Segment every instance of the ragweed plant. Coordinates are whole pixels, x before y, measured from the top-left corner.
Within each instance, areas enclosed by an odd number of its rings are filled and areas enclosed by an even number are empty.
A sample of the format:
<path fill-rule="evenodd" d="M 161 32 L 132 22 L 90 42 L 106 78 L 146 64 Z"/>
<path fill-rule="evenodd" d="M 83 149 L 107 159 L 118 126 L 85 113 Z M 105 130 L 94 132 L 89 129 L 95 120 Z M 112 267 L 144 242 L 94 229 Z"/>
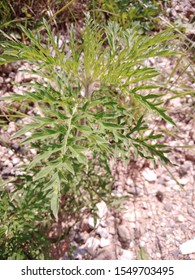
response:
<path fill-rule="evenodd" d="M 50 249 L 50 245 L 47 237 L 46 230 L 50 223 L 50 200 L 45 189 L 42 189 L 42 185 L 37 182 L 32 182 L 32 177 L 25 175 L 18 175 L 17 180 L 15 183 L 15 188 L 10 189 L 8 184 L 4 189 L 6 182 L 0 181 L 0 260 L 13 259 L 19 260 L 24 259 L 42 259 L 49 258 Z"/>
<path fill-rule="evenodd" d="M 53 214 L 57 221 L 60 202 L 60 198 L 65 194 L 66 200 L 65 207 L 77 211 L 84 206 L 94 208 L 99 199 L 105 199 L 108 194 L 111 174 L 109 160 L 118 158 L 129 159 L 131 151 L 140 156 L 155 161 L 159 160 L 167 164 L 169 160 L 165 153 L 170 151 L 166 145 L 156 142 L 164 136 L 159 133 L 155 134 L 146 123 L 146 112 L 150 111 L 167 121 L 174 124 L 173 120 L 167 115 L 166 111 L 162 106 L 162 95 L 158 91 L 158 87 L 153 79 L 157 77 L 158 73 L 155 68 L 147 66 L 146 60 L 152 57 L 172 55 L 174 53 L 167 45 L 173 37 L 170 31 L 164 31 L 152 37 L 139 35 L 136 29 L 123 30 L 118 24 L 111 22 L 105 27 L 100 27 L 87 17 L 85 30 L 83 32 L 82 42 L 77 42 L 73 27 L 70 32 L 70 41 L 59 48 L 59 37 L 56 37 L 44 19 L 44 25 L 46 32 L 44 37 L 20 26 L 26 37 L 26 44 L 10 37 L 7 41 L 1 43 L 2 53 L 0 57 L 0 64 L 18 61 L 28 61 L 33 67 L 28 71 L 41 77 L 28 85 L 29 90 L 24 90 L 22 94 L 14 94 L 9 97 L 12 101 L 33 102 L 37 109 L 37 115 L 30 116 L 32 122 L 22 127 L 13 137 L 18 138 L 27 132 L 31 135 L 22 140 L 22 144 L 36 149 L 37 154 L 27 167 L 23 169 L 24 176 L 20 178 L 20 183 L 27 189 L 36 188 L 37 185 L 41 186 L 40 193 L 44 193 L 46 201 L 49 197 Z M 17 179 L 13 185 L 17 188 Z M 135 110 L 135 103 L 140 112 Z M 38 194 L 37 200 L 41 199 Z M 43 38 L 47 35 L 47 39 Z"/>

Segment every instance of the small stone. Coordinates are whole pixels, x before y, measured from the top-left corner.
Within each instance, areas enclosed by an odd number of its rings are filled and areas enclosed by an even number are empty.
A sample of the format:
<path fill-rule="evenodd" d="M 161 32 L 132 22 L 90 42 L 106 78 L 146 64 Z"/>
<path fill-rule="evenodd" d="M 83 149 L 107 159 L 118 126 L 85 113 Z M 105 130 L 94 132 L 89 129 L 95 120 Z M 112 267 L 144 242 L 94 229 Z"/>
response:
<path fill-rule="evenodd" d="M 188 214 L 192 217 L 195 218 L 195 210 L 191 208 L 188 207 L 187 210 Z"/>
<path fill-rule="evenodd" d="M 38 154 L 37 153 L 36 149 L 30 149 L 30 153 L 34 155 Z M 29 136 L 29 135 L 28 134 L 28 136 Z"/>
<path fill-rule="evenodd" d="M 178 16 L 178 15 L 174 8 L 171 8 L 171 15 L 172 17 L 177 18 Z"/>
<path fill-rule="evenodd" d="M 123 218 L 124 218 L 130 222 L 135 222 L 138 217 L 139 216 L 140 216 L 139 212 L 135 213 L 137 214 L 136 216 L 134 212 L 127 211 L 123 214 Z"/>
<path fill-rule="evenodd" d="M 175 6 L 175 11 L 177 11 L 179 13 L 183 12 L 182 11 L 182 7 L 178 5 Z"/>
<path fill-rule="evenodd" d="M 12 162 L 8 159 L 7 158 L 4 162 L 4 166 L 6 166 L 10 168 L 13 168 L 13 166 Z"/>
<path fill-rule="evenodd" d="M 170 203 L 166 203 L 164 206 L 164 210 L 168 212 L 171 212 L 172 210 L 172 204 Z"/>
<path fill-rule="evenodd" d="M 26 137 L 29 137 L 33 134 L 29 131 L 24 134 Z M 32 149 L 29 151 L 33 150 L 35 149 Z"/>
<path fill-rule="evenodd" d="M 16 130 L 15 122 L 9 122 L 9 123 L 7 131 L 8 134 L 11 134 L 17 131 Z"/>
<path fill-rule="evenodd" d="M 11 150 L 9 150 L 8 153 L 9 156 L 11 156 L 15 153 Z M 13 161 L 12 162 L 13 164 Z"/>
<path fill-rule="evenodd" d="M 156 257 L 159 259 L 161 259 L 161 255 L 158 251 L 156 254 Z"/>
<path fill-rule="evenodd" d="M 125 223 L 120 225 L 119 225 L 117 229 L 118 234 L 119 238 L 119 240 L 121 243 L 123 249 L 128 249 L 130 242 L 133 238 L 131 231 L 131 230 L 127 224 Z"/>
<path fill-rule="evenodd" d="M 99 247 L 100 246 L 102 248 L 106 246 L 110 245 L 110 240 L 106 238 L 101 238 L 100 243 Z"/>
<path fill-rule="evenodd" d="M 170 179 L 172 180 L 168 180 L 166 184 L 166 188 L 170 190 L 179 190 L 182 188 L 174 181 L 176 180 Z"/>
<path fill-rule="evenodd" d="M 186 241 L 186 242 L 180 245 L 180 249 L 182 254 L 188 254 L 195 253 L 195 237 L 194 239 Z"/>
<path fill-rule="evenodd" d="M 102 201 L 96 205 L 98 209 L 98 213 L 97 213 L 99 218 L 101 219 L 105 217 L 108 211 L 108 209 L 106 203 L 103 201 Z"/>
<path fill-rule="evenodd" d="M 172 130 L 173 129 L 173 125 L 167 122 L 166 127 L 168 130 Z"/>
<path fill-rule="evenodd" d="M 160 224 L 161 227 L 164 228 L 166 227 L 166 222 L 164 221 L 163 220 Z"/>
<path fill-rule="evenodd" d="M 180 166 L 179 173 L 182 178 L 184 176 L 187 175 L 188 171 L 192 168 L 193 168 L 193 166 L 191 162 L 190 161 L 186 161 L 183 163 L 184 164 Z"/>
<path fill-rule="evenodd" d="M 116 233 L 116 228 L 114 224 L 114 223 L 110 224 L 109 225 L 108 230 L 111 235 L 117 234 Z"/>
<path fill-rule="evenodd" d="M 142 208 L 145 210 L 148 209 L 148 203 L 144 201 L 142 204 Z"/>
<path fill-rule="evenodd" d="M 98 260 L 116 260 L 118 255 L 120 255 L 122 250 L 121 251 L 121 247 L 117 245 L 112 244 L 110 245 L 105 247 L 98 250 L 96 257 L 93 259 Z"/>
<path fill-rule="evenodd" d="M 11 78 L 9 77 L 10 78 L 6 78 L 5 81 L 8 85 L 11 81 Z"/>
<path fill-rule="evenodd" d="M 20 84 L 18 83 L 29 82 L 35 77 L 37 76 L 34 75 L 29 73 L 21 72 L 23 71 L 18 71 L 15 76 L 15 83 Z"/>
<path fill-rule="evenodd" d="M 181 178 L 179 181 L 180 184 L 182 185 L 186 185 L 189 181 L 189 179 L 187 178 Z"/>
<path fill-rule="evenodd" d="M 100 244 L 100 240 L 94 237 L 91 237 L 86 241 L 85 246 L 86 250 L 92 255 L 94 255 L 96 251 Z"/>
<path fill-rule="evenodd" d="M 180 222 L 184 222 L 185 221 L 185 217 L 183 215 L 179 215 L 177 218 L 178 221 Z"/>
<path fill-rule="evenodd" d="M 144 247 L 145 245 L 145 241 L 141 240 L 140 243 L 140 247 Z"/>
<path fill-rule="evenodd" d="M 98 227 L 100 223 L 100 220 L 98 219 L 95 221 L 93 217 L 90 217 L 88 220 L 89 227 L 92 229 L 94 229 Z"/>
<path fill-rule="evenodd" d="M 1 139 L 4 143 L 9 145 L 10 143 L 10 136 L 7 132 L 3 132 L 2 134 L 1 132 Z"/>
<path fill-rule="evenodd" d="M 169 226 L 172 228 L 175 228 L 176 224 L 175 226 L 175 221 L 174 220 L 170 220 L 169 222 Z"/>
<path fill-rule="evenodd" d="M 153 217 L 153 215 L 152 211 L 148 211 L 147 214 L 148 217 L 151 218 Z"/>
<path fill-rule="evenodd" d="M 75 235 L 74 240 L 78 243 L 82 243 L 82 244 L 86 242 L 89 237 L 89 232 L 88 234 L 85 230 L 84 232 L 78 233 L 79 234 Z"/>
<path fill-rule="evenodd" d="M 141 229 L 137 228 L 134 228 L 134 238 L 138 240 L 140 239 L 142 234 L 141 233 Z"/>
<path fill-rule="evenodd" d="M 85 256 L 86 254 L 87 256 L 87 250 L 81 247 L 80 248 L 76 248 L 76 249 L 73 253 L 74 260 L 82 260 Z"/>
<path fill-rule="evenodd" d="M 96 229 L 96 233 L 98 234 L 103 238 L 108 238 L 109 234 L 106 228 L 99 227 Z"/>
<path fill-rule="evenodd" d="M 20 162 L 20 158 L 16 158 L 18 157 L 12 159 L 13 166 L 14 165 L 16 165 Z"/>
<path fill-rule="evenodd" d="M 10 78 L 13 79 L 14 79 L 16 74 L 14 72 L 10 72 L 9 75 Z"/>
<path fill-rule="evenodd" d="M 164 195 L 161 191 L 157 191 L 156 196 L 156 197 L 159 202 L 163 202 L 164 196 Z"/>
<path fill-rule="evenodd" d="M 126 181 L 126 184 L 129 186 L 133 187 L 134 186 L 134 182 L 133 181 L 129 176 Z"/>
<path fill-rule="evenodd" d="M 157 178 L 156 172 L 155 174 L 154 171 L 148 168 L 145 168 L 145 169 L 142 173 L 145 179 L 149 182 L 155 182 Z"/>
<path fill-rule="evenodd" d="M 4 176 L 11 175 L 12 171 L 13 170 L 9 167 L 7 167 L 1 171 L 1 175 Z"/>
<path fill-rule="evenodd" d="M 121 193 L 120 194 L 118 190 L 113 190 L 111 195 L 114 197 L 122 197 L 123 195 Z"/>
<path fill-rule="evenodd" d="M 105 220 L 101 220 L 100 223 L 101 227 L 106 228 L 107 226 L 107 221 Z"/>
<path fill-rule="evenodd" d="M 140 194 L 140 190 L 136 187 L 138 186 L 133 185 L 135 186 L 132 186 L 126 185 L 125 188 L 128 193 L 134 196 L 138 196 Z"/>
<path fill-rule="evenodd" d="M 131 228 L 135 230 L 136 230 L 137 224 L 136 226 L 136 222 L 131 222 Z"/>
<path fill-rule="evenodd" d="M 175 259 L 176 258 L 179 256 L 180 252 L 178 249 L 176 251 L 175 249 L 172 253 L 172 255 Z"/>
<path fill-rule="evenodd" d="M 131 251 L 127 250 L 123 250 L 123 251 L 119 258 L 121 260 L 133 260 L 134 255 L 133 254 Z"/>

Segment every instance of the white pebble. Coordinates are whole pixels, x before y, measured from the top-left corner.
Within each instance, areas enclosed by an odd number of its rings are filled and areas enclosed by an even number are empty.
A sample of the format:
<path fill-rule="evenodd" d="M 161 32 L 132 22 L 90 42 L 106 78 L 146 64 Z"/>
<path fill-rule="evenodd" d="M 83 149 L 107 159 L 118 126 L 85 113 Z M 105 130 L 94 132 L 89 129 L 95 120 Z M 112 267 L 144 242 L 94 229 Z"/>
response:
<path fill-rule="evenodd" d="M 9 156 L 11 156 L 15 153 L 11 150 L 9 150 L 8 153 Z"/>
<path fill-rule="evenodd" d="M 129 186 L 134 186 L 134 182 L 133 181 L 129 176 L 126 181 L 126 184 Z"/>
<path fill-rule="evenodd" d="M 159 258 L 161 258 L 161 254 L 160 253 L 156 253 L 156 257 Z"/>
<path fill-rule="evenodd" d="M 13 166 L 14 165 L 16 165 L 20 162 L 20 158 L 16 158 L 18 157 L 12 159 Z"/>
<path fill-rule="evenodd" d="M 189 179 L 187 178 L 181 178 L 179 181 L 180 184 L 182 185 L 186 185 L 188 183 Z"/>
<path fill-rule="evenodd" d="M 123 250 L 123 251 L 120 257 L 120 260 L 133 260 L 133 253 L 132 252 L 127 250 Z"/>
<path fill-rule="evenodd" d="M 191 240 L 189 240 L 180 245 L 180 249 L 182 254 L 188 254 L 195 253 L 195 238 Z"/>
<path fill-rule="evenodd" d="M 97 228 L 99 226 L 100 222 L 100 220 L 98 219 L 95 221 L 93 217 L 90 217 L 88 220 L 89 227 L 92 229 Z"/>
<path fill-rule="evenodd" d="M 108 209 L 106 203 L 103 201 L 102 201 L 96 205 L 98 209 L 98 217 L 101 219 L 106 216 L 106 215 L 108 211 Z"/>
<path fill-rule="evenodd" d="M 85 246 L 86 250 L 91 254 L 93 255 L 100 244 L 100 240 L 96 238 L 92 237 L 91 237 L 86 241 Z"/>
<path fill-rule="evenodd" d="M 145 168 L 145 169 L 142 173 L 144 177 L 148 182 L 152 182 L 156 181 L 157 177 L 156 173 L 150 169 L 149 168 Z"/>
<path fill-rule="evenodd" d="M 141 240 L 143 241 L 140 241 L 140 247 L 144 247 L 145 245 L 145 241 Z"/>
<path fill-rule="evenodd" d="M 34 155 L 38 154 L 37 153 L 36 149 L 30 149 L 30 152 Z"/>
<path fill-rule="evenodd" d="M 98 234 L 103 238 L 108 238 L 109 234 L 106 228 L 98 227 L 96 231 L 97 235 Z"/>
<path fill-rule="evenodd" d="M 110 240 L 106 238 L 101 238 L 99 246 L 102 248 L 107 246 L 110 245 Z"/>
<path fill-rule="evenodd" d="M 181 215 L 178 216 L 178 221 L 180 222 L 184 222 L 185 221 L 185 217 Z"/>

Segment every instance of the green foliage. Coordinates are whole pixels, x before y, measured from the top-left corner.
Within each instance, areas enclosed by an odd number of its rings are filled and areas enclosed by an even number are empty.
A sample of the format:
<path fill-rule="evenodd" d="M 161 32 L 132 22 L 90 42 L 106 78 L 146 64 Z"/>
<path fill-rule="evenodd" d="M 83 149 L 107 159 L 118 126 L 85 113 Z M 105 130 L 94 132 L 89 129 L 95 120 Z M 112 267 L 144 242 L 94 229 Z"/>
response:
<path fill-rule="evenodd" d="M 137 260 L 149 260 L 150 258 L 150 257 L 145 248 L 144 247 L 140 247 L 140 248 L 138 252 Z"/>
<path fill-rule="evenodd" d="M 91 0 L 91 11 L 93 12 L 93 16 L 99 21 L 109 19 L 117 22 L 125 28 L 130 27 L 136 22 L 139 22 L 140 26 L 145 30 L 149 30 L 154 29 L 156 24 L 158 24 L 158 20 L 157 16 L 161 11 L 160 7 L 163 4 L 159 5 L 158 1 L 152 0 L 142 0 L 138 1 L 134 0 L 118 0 L 114 1 L 110 0 L 109 1 L 99 0 Z"/>
<path fill-rule="evenodd" d="M 6 0 L 1 0 L 0 3 L 0 26 L 11 19 L 11 8 L 8 1 Z"/>
<path fill-rule="evenodd" d="M 159 160 L 166 164 L 170 162 L 166 154 L 171 150 L 164 144 L 159 144 L 157 139 L 164 138 L 162 134 L 156 133 L 146 124 L 146 113 L 151 112 L 173 124 L 173 120 L 169 117 L 163 107 L 162 95 L 158 93 L 155 80 L 158 74 L 155 68 L 146 66 L 145 60 L 151 57 L 171 55 L 175 53 L 168 48 L 167 44 L 173 37 L 169 30 L 163 32 L 152 37 L 139 35 L 136 29 L 123 30 L 117 23 L 109 22 L 107 27 L 100 27 L 87 17 L 82 44 L 78 44 L 72 27 L 70 34 L 70 42 L 68 46 L 64 43 L 63 47 L 59 49 L 59 38 L 54 35 L 45 19 L 44 26 L 47 32 L 47 40 L 42 41 L 40 33 L 35 34 L 21 26 L 22 31 L 28 39 L 29 43 L 26 44 L 10 37 L 10 41 L 0 42 L 3 52 L 0 57 L 0 64 L 14 62 L 20 60 L 27 61 L 33 65 L 30 72 L 43 78 L 41 82 L 37 80 L 29 84 L 30 90 L 23 91 L 22 95 L 14 94 L 9 97 L 13 102 L 18 101 L 33 102 L 37 108 L 39 113 L 31 117 L 32 121 L 15 134 L 14 138 L 20 137 L 29 131 L 31 135 L 26 138 L 22 138 L 22 144 L 36 149 L 37 154 L 28 166 L 22 170 L 24 175 L 19 176 L 14 183 L 14 192 L 18 193 L 17 198 L 17 206 L 12 210 L 19 223 L 27 210 L 30 216 L 27 225 L 23 222 L 22 233 L 26 234 L 26 227 L 34 229 L 36 222 L 45 217 L 50 207 L 55 218 L 57 221 L 62 196 L 66 196 L 65 211 L 78 212 L 84 206 L 95 211 L 95 205 L 100 199 L 111 201 L 110 191 L 111 175 L 109 160 L 120 157 L 127 161 L 133 148 L 134 154 L 157 162 Z M 3 225 L 3 230 L 8 230 Z M 139 110 L 135 111 L 135 105 Z"/>
<path fill-rule="evenodd" d="M 49 209 L 50 203 L 47 198 L 47 192 L 40 184 L 32 182 L 32 178 L 30 176 L 20 175 L 17 180 L 10 189 L 2 184 L 0 186 L 0 252 L 0 259 L 41 259 L 48 258 L 49 248 L 49 243 L 48 243 L 45 231 L 47 225 L 49 221 Z M 25 180 L 25 185 L 22 184 Z"/>

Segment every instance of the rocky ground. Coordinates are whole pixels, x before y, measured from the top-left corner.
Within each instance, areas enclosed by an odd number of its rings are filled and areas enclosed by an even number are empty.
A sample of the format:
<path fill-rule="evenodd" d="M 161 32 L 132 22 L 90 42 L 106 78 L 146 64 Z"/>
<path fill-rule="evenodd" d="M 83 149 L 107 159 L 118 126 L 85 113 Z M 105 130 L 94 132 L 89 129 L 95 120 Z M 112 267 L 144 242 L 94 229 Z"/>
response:
<path fill-rule="evenodd" d="M 112 191 L 113 196 L 129 196 L 120 209 L 111 209 L 102 201 L 97 205 L 99 217 L 95 225 L 93 216 L 84 215 L 82 220 L 78 222 L 73 226 L 67 239 L 61 241 L 53 246 L 52 253 L 56 259 L 120 259 L 125 260 L 138 259 L 195 259 L 195 250 L 190 254 L 182 254 L 181 245 L 188 240 L 195 238 L 195 152 L 193 147 L 195 139 L 194 101 L 191 95 L 187 95 L 183 98 L 171 99 L 166 105 L 171 116 L 177 124 L 177 128 L 156 119 L 153 125 L 161 129 L 166 129 L 170 132 L 165 140 L 174 149 L 170 157 L 175 166 L 169 167 L 172 175 L 161 165 L 154 167 L 151 163 L 144 161 L 130 161 L 126 167 L 119 159 L 113 167 L 113 173 L 115 180 Z M 27 164 L 26 153 L 34 154 L 33 150 L 24 153 L 17 142 L 9 140 L 17 130 L 17 123 L 13 120 L 7 120 L 8 126 L 1 125 L 0 132 L 0 171 L 3 178 L 14 175 L 14 167 L 23 162 Z M 23 88 L 22 83 L 30 81 L 33 77 L 18 70 L 29 66 L 24 64 L 11 64 L 0 68 L 0 96 L 16 92 L 20 92 Z M 174 19 L 180 17 L 185 23 L 189 23 L 192 17 L 192 12 L 195 8 L 192 1 L 173 1 L 167 9 L 167 16 Z M 181 75 L 180 68 L 169 82 L 172 88 L 185 84 L 190 90 L 195 90 L 195 84 L 190 71 Z M 173 60 L 162 59 L 158 61 L 150 61 L 150 63 L 164 70 L 165 78 L 173 72 Z M 61 220 L 59 224 L 53 224 L 50 235 L 57 234 L 67 227 L 66 220 Z M 5 121 L 8 115 L 4 103 L 0 103 L 0 109 Z M 28 114 L 33 114 L 36 109 L 32 107 Z M 14 109 L 18 109 L 19 104 L 14 104 Z M 19 110 L 26 114 L 25 107 Z M 189 34 L 194 34 L 191 28 Z M 22 121 L 27 122 L 28 117 Z"/>

